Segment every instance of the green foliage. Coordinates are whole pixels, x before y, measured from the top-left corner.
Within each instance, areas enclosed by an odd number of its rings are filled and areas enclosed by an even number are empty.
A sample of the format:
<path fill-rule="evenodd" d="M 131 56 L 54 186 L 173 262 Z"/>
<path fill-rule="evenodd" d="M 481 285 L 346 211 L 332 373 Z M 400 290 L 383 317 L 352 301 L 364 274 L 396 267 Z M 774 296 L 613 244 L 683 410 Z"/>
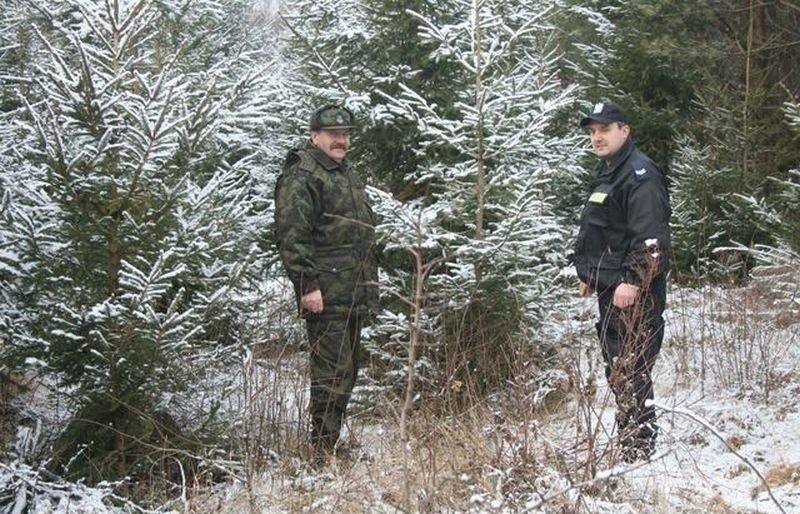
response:
<path fill-rule="evenodd" d="M 1 182 L 4 199 L 0 230 L 5 247 L 3 255 L 3 317 L 10 327 L 10 345 L 2 347 L 1 360 L 15 368 L 32 367 L 50 374 L 77 413 L 55 444 L 54 465 L 93 481 L 165 473 L 174 466 L 152 456 L 171 443 L 180 455 L 200 449 L 189 421 L 199 416 L 189 412 L 194 378 L 208 365 L 219 365 L 227 353 L 215 349 L 220 345 L 238 346 L 243 320 L 241 293 L 254 260 L 255 232 L 246 229 L 251 211 L 253 138 L 248 134 L 254 118 L 263 119 L 263 104 L 253 100 L 258 89 L 252 52 L 244 52 L 246 25 L 231 23 L 240 16 L 244 2 L 203 2 L 183 11 L 168 2 L 97 3 L 92 0 L 71 0 L 17 13 L 36 34 L 35 53 L 16 85 L 24 106 L 12 112 L 1 130 L 12 138 L 2 155 L 11 167 Z M 175 418 L 166 436 L 158 419 Z M 177 27 L 182 39 L 172 38 Z"/>
<path fill-rule="evenodd" d="M 679 151 L 674 161 L 670 178 L 672 183 L 672 201 L 673 213 L 672 224 L 673 264 L 677 269 L 686 270 L 698 276 L 708 273 L 712 266 L 712 251 L 721 243 L 725 231 L 716 215 L 721 209 L 720 205 L 728 195 L 718 193 L 729 185 L 725 178 L 728 173 L 724 170 L 716 170 L 709 166 L 710 156 L 710 147 L 697 148 L 693 141 L 686 138 L 679 142 Z"/>
<path fill-rule="evenodd" d="M 512 293 L 514 288 L 508 281 L 499 279 L 498 275 L 492 275 L 483 281 L 479 290 L 475 292 L 470 303 L 460 308 L 445 311 L 442 321 L 442 335 L 445 345 L 430 345 L 438 350 L 430 358 L 442 372 L 442 389 L 452 392 L 453 384 L 459 384 L 467 391 L 482 396 L 501 387 L 512 379 L 517 369 L 516 356 L 526 345 L 521 341 L 520 334 L 525 333 L 524 299 Z"/>
<path fill-rule="evenodd" d="M 625 2 L 576 1 L 561 19 L 567 35 L 563 44 L 574 62 L 571 72 L 589 86 L 589 99 L 612 98 L 628 110 L 636 142 L 670 174 L 675 170 L 679 174 L 673 182 L 677 201 L 674 209 L 676 234 L 674 253 L 678 272 L 698 272 L 712 262 L 713 247 L 735 241 L 745 245 L 774 243 L 780 231 L 765 211 L 782 211 L 775 180 L 786 181 L 788 171 L 797 166 L 797 137 L 787 130 L 783 109 L 784 101 L 800 93 L 800 83 L 789 70 L 800 58 L 796 29 L 800 12 L 781 2 L 753 4 L 744 8 L 737 2 L 727 1 L 712 3 L 689 0 L 674 2 L 633 1 Z M 702 150 L 702 157 L 686 155 L 700 150 L 681 148 L 685 143 Z M 764 198 L 769 205 L 759 201 L 758 216 L 752 209 L 755 198 Z"/>
<path fill-rule="evenodd" d="M 574 63 L 573 71 L 587 87 L 587 99 L 591 101 L 608 98 L 620 104 L 628 113 L 638 145 L 668 171 L 675 149 L 677 132 L 691 116 L 693 99 L 698 87 L 702 87 L 702 71 L 718 53 L 712 44 L 706 44 L 706 38 L 714 40 L 708 29 L 714 27 L 715 14 L 708 3 L 697 0 L 683 0 L 676 2 L 657 2 L 636 0 L 628 2 L 593 2 L 577 1 L 562 23 L 571 30 L 565 46 Z M 587 16 L 586 10 L 576 10 L 577 5 L 589 9 L 595 16 Z"/>
<path fill-rule="evenodd" d="M 198 465 L 197 456 L 204 454 L 204 441 L 195 434 L 185 432 L 177 423 L 166 414 L 141 410 L 139 394 L 131 392 L 118 398 L 103 396 L 89 398 L 68 424 L 54 445 L 50 467 L 55 472 L 75 480 L 85 480 L 91 483 L 97 483 L 112 477 L 124 478 L 133 483 L 149 483 L 153 487 L 161 481 L 179 483 L 183 480 L 181 475 L 190 476 L 195 474 Z"/>
<path fill-rule="evenodd" d="M 420 256 L 420 264 L 387 268 L 386 292 L 413 305 L 410 312 L 402 303 L 387 304 L 377 332 L 388 340 L 372 341 L 369 349 L 387 359 L 391 380 L 401 375 L 397 368 L 408 364 L 395 355 L 408 356 L 406 333 L 423 340 L 415 366 L 419 380 L 438 391 L 467 391 L 481 395 L 502 385 L 514 372 L 515 351 L 543 343 L 532 336 L 541 327 L 543 311 L 554 291 L 547 286 L 553 283 L 566 248 L 566 233 L 553 215 L 553 186 L 562 176 L 575 174 L 575 132 L 563 134 L 564 111 L 574 102 L 575 87 L 559 80 L 556 70 L 561 62 L 552 47 L 552 5 L 530 6 L 501 0 L 477 3 L 455 2 L 416 14 L 420 44 L 429 48 L 429 61 L 449 73 L 450 83 L 419 82 L 414 74 L 380 92 L 381 103 L 373 107 L 373 114 L 383 125 L 403 132 L 413 127 L 417 164 L 404 178 L 413 186 L 375 207 L 382 222 L 379 231 L 387 247 Z M 418 323 L 412 321 L 417 307 L 423 312 Z M 424 294 L 414 289 L 422 281 Z"/>
<path fill-rule="evenodd" d="M 330 101 L 348 102 L 358 113 L 357 137 L 349 158 L 400 197 L 406 199 L 423 195 L 426 186 L 414 183 L 412 177 L 425 158 L 447 158 L 439 148 L 425 149 L 421 143 L 419 127 L 414 119 L 392 119 L 390 123 L 382 116 L 375 116 L 375 109 L 386 104 L 386 95 L 397 96 L 406 86 L 422 93 L 444 111 L 452 112 L 456 96 L 453 84 L 464 80 L 463 74 L 450 60 L 435 58 L 432 54 L 435 45 L 419 38 L 420 21 L 415 12 L 443 22 L 453 15 L 448 2 L 382 0 L 374 2 L 297 2 L 285 19 L 289 29 L 288 59 L 301 64 L 299 70 L 302 76 L 299 88 L 309 109 Z"/>

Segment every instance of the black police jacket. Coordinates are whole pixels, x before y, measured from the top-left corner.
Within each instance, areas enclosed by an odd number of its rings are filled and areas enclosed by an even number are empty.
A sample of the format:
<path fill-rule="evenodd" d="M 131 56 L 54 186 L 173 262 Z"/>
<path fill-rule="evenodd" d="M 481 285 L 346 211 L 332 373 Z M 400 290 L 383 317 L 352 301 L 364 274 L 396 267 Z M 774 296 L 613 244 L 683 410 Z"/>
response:
<path fill-rule="evenodd" d="M 668 270 L 670 241 L 669 218 L 671 212 L 665 175 L 649 157 L 637 149 L 630 137 L 608 165 L 603 159 L 594 170 L 591 193 L 582 213 L 579 233 L 575 243 L 573 261 L 579 278 L 597 290 L 616 287 L 621 281 L 641 286 L 659 274 L 664 274 Z"/>

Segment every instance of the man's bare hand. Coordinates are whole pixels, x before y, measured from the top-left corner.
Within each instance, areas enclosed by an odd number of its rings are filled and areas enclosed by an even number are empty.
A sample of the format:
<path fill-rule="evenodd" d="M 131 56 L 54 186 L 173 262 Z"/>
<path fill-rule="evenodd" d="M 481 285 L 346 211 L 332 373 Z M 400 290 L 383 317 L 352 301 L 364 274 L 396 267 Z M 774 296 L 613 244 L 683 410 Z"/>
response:
<path fill-rule="evenodd" d="M 322 313 L 324 308 L 323 300 L 321 290 L 317 289 L 302 296 L 300 300 L 300 306 L 302 310 L 316 314 Z"/>
<path fill-rule="evenodd" d="M 590 296 L 594 292 L 591 286 L 583 281 L 581 280 L 579 284 L 579 293 L 581 297 L 586 297 Z"/>
<path fill-rule="evenodd" d="M 625 283 L 621 283 L 615 288 L 613 299 L 613 305 L 620 309 L 626 309 L 634 304 L 639 294 L 639 287 Z"/>

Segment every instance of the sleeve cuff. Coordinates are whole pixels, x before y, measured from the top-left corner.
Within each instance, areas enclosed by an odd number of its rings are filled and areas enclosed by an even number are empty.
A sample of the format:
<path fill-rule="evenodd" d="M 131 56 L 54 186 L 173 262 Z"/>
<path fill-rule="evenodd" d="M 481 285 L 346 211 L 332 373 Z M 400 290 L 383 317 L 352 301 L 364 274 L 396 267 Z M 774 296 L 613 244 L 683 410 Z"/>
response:
<path fill-rule="evenodd" d="M 298 290 L 300 291 L 301 295 L 304 295 L 314 291 L 321 289 L 318 280 L 314 277 L 310 277 L 304 276 L 300 278 Z"/>
<path fill-rule="evenodd" d="M 624 283 L 638 287 L 640 287 L 640 282 L 641 282 L 637 273 L 629 269 L 623 269 L 620 280 L 620 283 Z"/>

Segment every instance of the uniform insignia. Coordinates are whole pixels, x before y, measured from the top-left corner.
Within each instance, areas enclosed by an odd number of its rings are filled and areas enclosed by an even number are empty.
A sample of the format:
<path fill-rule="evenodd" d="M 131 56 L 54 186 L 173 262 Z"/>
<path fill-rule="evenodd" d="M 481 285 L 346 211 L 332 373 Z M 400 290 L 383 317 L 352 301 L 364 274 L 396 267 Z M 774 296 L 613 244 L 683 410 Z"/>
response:
<path fill-rule="evenodd" d="M 646 168 L 642 168 L 634 171 L 634 173 L 638 176 L 642 176 L 647 173 L 647 172 Z"/>
<path fill-rule="evenodd" d="M 589 203 L 597 204 L 598 205 L 602 205 L 607 197 L 607 193 L 599 192 L 595 192 L 590 195 L 589 199 Z"/>
<path fill-rule="evenodd" d="M 597 114 L 602 113 L 602 112 L 604 105 L 603 103 L 598 103 L 596 104 L 595 105 L 593 111 L 594 114 Z"/>
<path fill-rule="evenodd" d="M 344 124 L 345 121 L 342 115 L 338 115 L 336 118 L 336 123 L 340 124 Z"/>

